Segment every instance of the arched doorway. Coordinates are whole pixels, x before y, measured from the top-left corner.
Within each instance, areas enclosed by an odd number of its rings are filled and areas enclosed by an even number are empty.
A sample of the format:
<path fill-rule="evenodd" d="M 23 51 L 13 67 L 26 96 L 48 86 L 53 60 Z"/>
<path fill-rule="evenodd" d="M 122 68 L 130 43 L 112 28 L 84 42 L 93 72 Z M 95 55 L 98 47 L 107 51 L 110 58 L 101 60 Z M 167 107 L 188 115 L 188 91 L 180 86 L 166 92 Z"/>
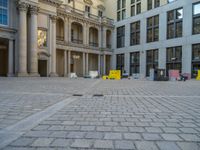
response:
<path fill-rule="evenodd" d="M 74 43 L 79 44 L 83 44 L 83 27 L 80 23 L 74 22 L 73 22 L 71 26 L 71 41 Z"/>
<path fill-rule="evenodd" d="M 94 28 L 95 27 L 90 27 L 89 32 L 89 45 L 93 47 L 98 47 L 99 46 L 98 39 L 98 29 Z"/>
<path fill-rule="evenodd" d="M 60 18 L 58 18 L 56 22 L 56 39 L 59 40 L 64 41 L 64 21 Z"/>

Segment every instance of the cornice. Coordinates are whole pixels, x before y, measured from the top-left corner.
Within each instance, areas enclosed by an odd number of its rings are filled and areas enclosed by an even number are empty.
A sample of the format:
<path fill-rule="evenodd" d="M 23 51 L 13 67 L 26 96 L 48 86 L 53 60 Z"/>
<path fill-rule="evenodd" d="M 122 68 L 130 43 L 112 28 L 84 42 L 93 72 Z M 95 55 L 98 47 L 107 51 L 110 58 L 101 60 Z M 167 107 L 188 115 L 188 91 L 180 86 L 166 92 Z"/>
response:
<path fill-rule="evenodd" d="M 52 6 L 59 7 L 63 2 L 60 0 L 39 0 L 39 2 L 45 3 Z"/>

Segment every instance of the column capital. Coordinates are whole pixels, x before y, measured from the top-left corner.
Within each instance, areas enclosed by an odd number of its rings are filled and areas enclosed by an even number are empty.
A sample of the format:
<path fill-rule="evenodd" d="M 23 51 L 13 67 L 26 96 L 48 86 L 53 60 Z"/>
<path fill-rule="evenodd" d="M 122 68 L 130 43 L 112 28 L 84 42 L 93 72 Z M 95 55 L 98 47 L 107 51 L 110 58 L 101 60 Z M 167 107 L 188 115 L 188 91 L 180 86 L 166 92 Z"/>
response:
<path fill-rule="evenodd" d="M 17 5 L 19 11 L 25 11 L 25 13 L 28 9 L 28 5 L 29 6 L 27 3 L 23 2 L 18 2 Z"/>
<path fill-rule="evenodd" d="M 38 6 L 30 5 L 30 14 L 36 14 L 37 16 L 39 9 L 39 7 Z"/>
<path fill-rule="evenodd" d="M 55 22 L 56 24 L 57 16 L 53 15 L 50 15 L 50 18 L 54 24 Z"/>

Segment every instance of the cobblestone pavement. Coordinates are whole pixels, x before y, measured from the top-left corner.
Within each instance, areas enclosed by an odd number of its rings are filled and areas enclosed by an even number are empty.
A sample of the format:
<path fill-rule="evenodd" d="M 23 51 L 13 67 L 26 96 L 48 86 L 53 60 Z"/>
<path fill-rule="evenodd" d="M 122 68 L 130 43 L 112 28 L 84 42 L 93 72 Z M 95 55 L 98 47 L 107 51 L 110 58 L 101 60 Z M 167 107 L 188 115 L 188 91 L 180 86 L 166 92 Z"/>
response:
<path fill-rule="evenodd" d="M 127 149 L 136 150 L 200 150 L 200 82 L 195 81 L 179 82 L 157 82 L 128 80 L 114 81 L 93 80 L 85 79 L 71 80 L 63 78 L 0 78 L 0 148 L 5 150 L 42 149 L 93 150 L 105 150 L 110 149 L 123 150 Z"/>

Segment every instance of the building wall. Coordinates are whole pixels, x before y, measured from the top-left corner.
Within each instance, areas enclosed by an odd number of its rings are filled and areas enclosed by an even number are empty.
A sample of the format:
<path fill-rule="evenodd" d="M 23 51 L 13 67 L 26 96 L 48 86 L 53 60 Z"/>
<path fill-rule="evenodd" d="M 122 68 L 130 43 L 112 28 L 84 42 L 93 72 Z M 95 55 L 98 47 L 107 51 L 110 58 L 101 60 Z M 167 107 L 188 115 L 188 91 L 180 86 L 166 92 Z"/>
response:
<path fill-rule="evenodd" d="M 169 47 L 182 46 L 182 72 L 185 73 L 191 73 L 191 61 L 192 49 L 191 51 L 192 44 L 199 43 L 200 35 L 192 35 L 192 4 L 196 2 L 199 2 L 199 0 L 178 0 L 169 4 L 163 5 L 155 9 L 153 9 L 149 11 L 144 12 L 140 14 L 115 23 L 115 35 L 113 40 L 116 41 L 116 28 L 125 25 L 126 29 L 125 30 L 125 47 L 121 48 L 116 48 L 116 43 L 113 45 L 115 50 L 114 51 L 114 55 L 123 53 L 126 55 L 125 60 L 125 67 L 127 71 L 128 72 L 129 72 L 130 60 L 128 56 L 130 55 L 130 52 L 139 51 L 140 51 L 140 72 L 144 77 L 146 73 L 146 50 L 157 49 L 159 49 L 159 68 L 166 68 L 166 48 Z M 180 38 L 176 38 L 168 40 L 166 39 L 167 29 L 167 12 L 174 9 L 181 8 L 179 7 L 183 7 L 183 36 Z M 158 15 L 159 13 L 159 40 L 158 42 L 146 43 L 146 25 L 147 27 L 146 20 L 147 18 L 153 16 Z M 140 32 L 140 45 L 130 46 L 130 24 L 137 21 L 140 20 L 141 27 Z M 113 65 L 116 66 L 116 60 L 113 60 Z M 165 4 L 165 2 L 161 3 Z"/>

